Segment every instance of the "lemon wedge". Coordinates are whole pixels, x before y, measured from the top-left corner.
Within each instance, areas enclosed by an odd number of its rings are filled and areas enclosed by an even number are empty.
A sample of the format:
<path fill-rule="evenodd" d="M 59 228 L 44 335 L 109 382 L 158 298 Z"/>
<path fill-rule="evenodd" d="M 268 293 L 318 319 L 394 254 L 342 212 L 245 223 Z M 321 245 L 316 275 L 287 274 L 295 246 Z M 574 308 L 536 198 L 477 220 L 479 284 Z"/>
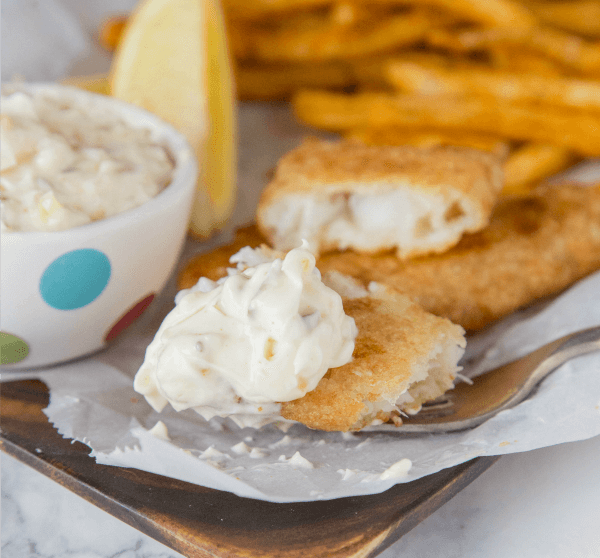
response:
<path fill-rule="evenodd" d="M 115 53 L 110 72 L 110 89 L 113 96 L 140 106 L 156 114 L 179 130 L 190 142 L 198 159 L 200 174 L 189 230 L 196 236 L 207 237 L 215 230 L 222 227 L 231 214 L 235 200 L 236 160 L 236 106 L 231 65 L 226 40 L 224 20 L 218 0 L 141 0 L 129 19 L 123 36 Z"/>

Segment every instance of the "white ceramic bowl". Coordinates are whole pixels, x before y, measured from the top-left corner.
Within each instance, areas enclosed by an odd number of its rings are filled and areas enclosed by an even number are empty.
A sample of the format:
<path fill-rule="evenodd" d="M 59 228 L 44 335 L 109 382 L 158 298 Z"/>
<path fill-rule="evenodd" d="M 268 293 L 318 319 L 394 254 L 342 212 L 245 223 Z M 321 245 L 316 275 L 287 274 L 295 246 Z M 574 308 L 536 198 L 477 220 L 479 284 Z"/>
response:
<path fill-rule="evenodd" d="M 21 87 L 28 91 L 63 90 L 68 94 L 83 98 L 118 114 L 131 126 L 145 128 L 167 145 L 175 161 L 173 180 L 162 192 L 139 207 L 105 219 L 67 230 L 55 232 L 11 232 L 1 234 L 1 252 L 0 345 L 2 370 L 47 366 L 79 357 L 99 350 L 115 338 L 140 315 L 165 285 L 174 269 L 185 240 L 198 171 L 195 158 L 185 138 L 173 128 L 146 111 L 115 99 L 53 84 L 29 84 Z"/>

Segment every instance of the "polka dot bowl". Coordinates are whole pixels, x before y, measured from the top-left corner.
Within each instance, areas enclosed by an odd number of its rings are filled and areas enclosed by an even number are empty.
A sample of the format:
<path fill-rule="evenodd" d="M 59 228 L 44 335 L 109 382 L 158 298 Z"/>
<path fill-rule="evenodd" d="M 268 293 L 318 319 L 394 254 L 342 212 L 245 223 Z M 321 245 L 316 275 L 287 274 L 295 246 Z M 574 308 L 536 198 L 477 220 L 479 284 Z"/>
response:
<path fill-rule="evenodd" d="M 155 197 L 138 207 L 108 218 L 70 229 L 56 232 L 3 232 L 1 236 L 0 369 L 7 370 L 48 366 L 80 357 L 102 349 L 139 317 L 165 285 L 174 269 L 185 240 L 197 176 L 196 160 L 185 138 L 173 128 L 146 111 L 112 98 L 66 88 L 70 95 L 82 96 L 107 110 L 116 111 L 129 125 L 150 129 L 153 136 L 166 144 L 175 161 L 173 181 Z M 26 88 L 55 90 L 64 87 L 53 84 L 30 84 Z"/>

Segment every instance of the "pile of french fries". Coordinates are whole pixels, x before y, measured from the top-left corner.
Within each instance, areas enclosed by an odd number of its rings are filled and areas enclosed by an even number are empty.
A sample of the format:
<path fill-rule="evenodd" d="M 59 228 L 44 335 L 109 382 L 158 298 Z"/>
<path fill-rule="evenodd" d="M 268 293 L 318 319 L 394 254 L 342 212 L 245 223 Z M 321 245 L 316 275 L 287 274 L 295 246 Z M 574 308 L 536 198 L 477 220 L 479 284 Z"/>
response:
<path fill-rule="evenodd" d="M 494 151 L 505 157 L 506 194 L 518 195 L 527 192 L 530 186 L 586 157 L 600 156 L 600 1 L 588 0 L 223 0 L 240 98 L 258 100 L 290 99 L 297 117 L 306 124 L 374 144 L 461 145 Z"/>
<path fill-rule="evenodd" d="M 587 157 L 600 157 L 600 0 L 222 0 L 236 76 L 238 95 L 243 100 L 290 100 L 298 119 L 315 128 L 334 132 L 372 144 L 406 144 L 418 146 L 457 145 L 492 151 L 505 158 L 505 195 L 527 194 L 531 186 Z M 98 39 L 107 50 L 115 49 L 127 18 L 117 16 L 105 23 Z"/>

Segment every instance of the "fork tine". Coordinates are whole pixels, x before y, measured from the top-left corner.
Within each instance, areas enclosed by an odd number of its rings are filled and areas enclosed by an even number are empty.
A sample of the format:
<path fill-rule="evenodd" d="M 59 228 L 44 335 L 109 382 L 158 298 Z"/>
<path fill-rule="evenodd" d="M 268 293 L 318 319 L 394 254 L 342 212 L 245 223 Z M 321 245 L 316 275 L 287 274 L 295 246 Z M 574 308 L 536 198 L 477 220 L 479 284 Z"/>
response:
<path fill-rule="evenodd" d="M 543 379 L 565 362 L 577 356 L 600 350 L 600 326 L 569 335 L 547 344 L 518 360 L 500 367 L 475 378 L 473 385 L 458 384 L 453 391 L 446 394 L 449 401 L 445 403 L 438 398 L 429 405 L 424 405 L 423 410 L 406 421 L 399 432 L 430 433 L 441 433 L 467 429 L 475 427 L 496 415 L 499 411 L 511 408 L 530 396 Z"/>

